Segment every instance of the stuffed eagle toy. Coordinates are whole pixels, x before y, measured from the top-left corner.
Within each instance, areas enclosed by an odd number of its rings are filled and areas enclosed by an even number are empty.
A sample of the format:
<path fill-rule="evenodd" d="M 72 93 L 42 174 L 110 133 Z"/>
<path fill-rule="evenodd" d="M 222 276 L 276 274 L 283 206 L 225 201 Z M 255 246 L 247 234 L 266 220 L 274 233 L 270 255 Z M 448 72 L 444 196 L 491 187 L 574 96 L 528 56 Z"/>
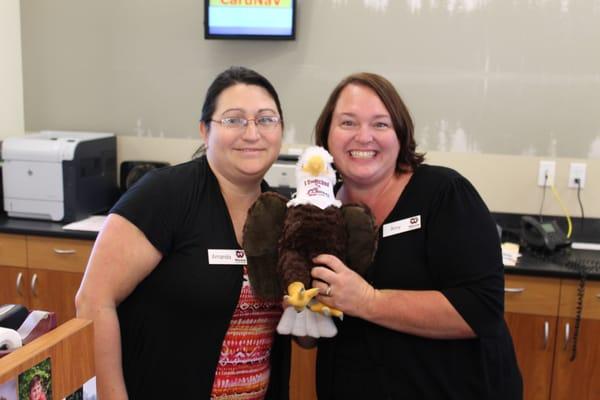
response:
<path fill-rule="evenodd" d="M 277 328 L 279 334 L 292 334 L 297 336 L 332 337 L 338 332 L 331 317 L 343 317 L 342 313 L 319 302 L 314 297 L 319 293 L 317 288 L 310 289 L 312 280 L 310 272 L 314 266 L 312 259 L 320 254 L 330 254 L 336 256 L 351 268 L 363 276 L 373 259 L 376 247 L 377 229 L 372 215 L 366 207 L 358 205 L 343 205 L 335 198 L 333 190 L 336 180 L 335 173 L 332 167 L 333 157 L 322 147 L 313 146 L 306 149 L 299 159 L 296 168 L 297 191 L 290 201 L 275 192 L 265 192 L 258 198 L 249 211 L 243 234 L 243 246 L 247 259 L 250 284 L 257 297 L 270 300 L 284 299 L 289 306 L 284 312 Z"/>

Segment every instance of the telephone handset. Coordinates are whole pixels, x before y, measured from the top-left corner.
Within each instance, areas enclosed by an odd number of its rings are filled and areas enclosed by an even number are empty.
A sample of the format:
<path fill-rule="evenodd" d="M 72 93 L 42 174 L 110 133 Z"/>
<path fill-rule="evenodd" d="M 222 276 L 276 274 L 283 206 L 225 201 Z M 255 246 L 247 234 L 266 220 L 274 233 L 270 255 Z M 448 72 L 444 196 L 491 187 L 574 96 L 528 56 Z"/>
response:
<path fill-rule="evenodd" d="M 521 219 L 521 239 L 529 247 L 539 250 L 544 250 L 548 252 L 552 252 L 571 245 L 571 239 L 570 241 L 554 220 L 546 222 L 541 222 L 530 216 L 523 216 Z"/>

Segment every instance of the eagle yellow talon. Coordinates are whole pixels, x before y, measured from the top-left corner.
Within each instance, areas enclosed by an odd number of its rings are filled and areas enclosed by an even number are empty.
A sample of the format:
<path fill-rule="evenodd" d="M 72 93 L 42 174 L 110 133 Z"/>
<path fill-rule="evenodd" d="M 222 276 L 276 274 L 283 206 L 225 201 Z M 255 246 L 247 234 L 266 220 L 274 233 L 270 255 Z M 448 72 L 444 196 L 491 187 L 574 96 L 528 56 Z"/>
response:
<path fill-rule="evenodd" d="M 343 319 L 343 312 L 335 308 L 332 308 L 324 304 L 319 302 L 316 302 L 310 305 L 310 307 L 311 311 L 323 314 L 323 315 L 328 316 L 339 317 L 337 318 Z"/>
<path fill-rule="evenodd" d="M 319 288 L 314 288 L 306 290 L 304 286 L 301 282 L 292 282 L 288 287 L 288 295 L 284 296 L 285 300 L 299 312 L 303 310 L 308 304 L 319 292 Z"/>

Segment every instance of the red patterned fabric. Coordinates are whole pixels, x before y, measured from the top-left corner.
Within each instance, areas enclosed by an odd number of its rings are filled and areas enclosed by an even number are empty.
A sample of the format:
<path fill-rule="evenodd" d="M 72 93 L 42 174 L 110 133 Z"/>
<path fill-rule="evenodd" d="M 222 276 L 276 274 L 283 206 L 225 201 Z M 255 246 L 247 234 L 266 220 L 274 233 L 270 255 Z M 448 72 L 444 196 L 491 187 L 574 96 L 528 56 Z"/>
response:
<path fill-rule="evenodd" d="M 282 312 L 281 302 L 263 302 L 254 297 L 250 288 L 247 273 L 245 269 L 244 274 L 244 280 L 238 304 L 235 310 L 223 343 L 212 389 L 211 399 L 247 400 L 263 400 L 266 393 L 269 381 L 270 367 L 270 351 L 273 342 L 275 329 Z"/>

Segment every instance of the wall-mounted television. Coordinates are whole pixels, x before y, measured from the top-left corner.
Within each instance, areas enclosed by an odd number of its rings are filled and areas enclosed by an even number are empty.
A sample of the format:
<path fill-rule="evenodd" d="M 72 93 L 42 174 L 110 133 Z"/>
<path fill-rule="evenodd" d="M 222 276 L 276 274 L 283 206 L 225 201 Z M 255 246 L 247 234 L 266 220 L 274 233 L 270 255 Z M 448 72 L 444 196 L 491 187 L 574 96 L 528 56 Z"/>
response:
<path fill-rule="evenodd" d="M 204 22 L 206 39 L 256 39 L 289 40 L 295 40 L 296 0 L 205 0 L 205 18 Z"/>

